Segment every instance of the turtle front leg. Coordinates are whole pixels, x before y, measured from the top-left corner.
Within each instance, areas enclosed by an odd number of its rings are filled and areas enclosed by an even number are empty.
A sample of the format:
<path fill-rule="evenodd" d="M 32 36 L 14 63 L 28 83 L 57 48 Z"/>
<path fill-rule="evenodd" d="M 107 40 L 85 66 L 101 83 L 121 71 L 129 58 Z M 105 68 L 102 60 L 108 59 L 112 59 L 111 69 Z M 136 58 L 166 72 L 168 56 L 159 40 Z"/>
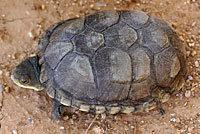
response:
<path fill-rule="evenodd" d="M 55 99 L 53 99 L 54 101 L 53 112 L 52 110 L 54 118 L 56 121 L 60 121 L 59 120 L 61 116 L 65 111 L 66 110 L 66 106 L 65 106 Z"/>

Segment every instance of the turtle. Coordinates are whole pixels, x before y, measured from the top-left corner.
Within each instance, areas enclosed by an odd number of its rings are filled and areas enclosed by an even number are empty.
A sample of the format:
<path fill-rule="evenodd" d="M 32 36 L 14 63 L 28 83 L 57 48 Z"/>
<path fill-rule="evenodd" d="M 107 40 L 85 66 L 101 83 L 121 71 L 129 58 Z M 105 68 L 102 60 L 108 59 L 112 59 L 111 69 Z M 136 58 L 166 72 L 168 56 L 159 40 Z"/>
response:
<path fill-rule="evenodd" d="M 186 71 L 186 57 L 184 45 L 171 25 L 167 22 L 137 10 L 104 10 L 82 17 L 70 19 L 58 22 L 49 27 L 44 33 L 40 35 L 38 45 L 35 56 L 29 57 L 16 66 L 12 73 L 11 77 L 15 84 L 24 88 L 33 89 L 37 91 L 45 90 L 48 95 L 54 100 L 53 115 L 56 120 L 60 120 L 64 107 L 72 107 L 78 110 L 98 114 L 104 113 L 108 114 L 148 112 L 156 108 L 161 104 L 169 100 L 173 93 L 179 90 L 184 86 Z"/>

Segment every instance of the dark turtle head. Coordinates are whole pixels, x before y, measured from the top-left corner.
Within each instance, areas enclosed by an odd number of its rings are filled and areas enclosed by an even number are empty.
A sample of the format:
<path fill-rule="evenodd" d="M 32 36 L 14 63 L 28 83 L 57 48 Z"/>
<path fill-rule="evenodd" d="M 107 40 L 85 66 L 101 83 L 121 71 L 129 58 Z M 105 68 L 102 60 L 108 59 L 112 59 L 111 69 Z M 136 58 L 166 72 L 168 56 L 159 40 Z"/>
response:
<path fill-rule="evenodd" d="M 21 87 L 26 88 L 33 89 L 37 91 L 43 90 L 44 88 L 40 82 L 39 77 L 40 77 L 40 73 L 39 60 L 37 56 L 33 56 L 35 57 L 30 57 L 28 58 L 17 66 L 16 67 L 13 72 L 11 76 L 11 78 L 14 82 L 16 84 Z"/>

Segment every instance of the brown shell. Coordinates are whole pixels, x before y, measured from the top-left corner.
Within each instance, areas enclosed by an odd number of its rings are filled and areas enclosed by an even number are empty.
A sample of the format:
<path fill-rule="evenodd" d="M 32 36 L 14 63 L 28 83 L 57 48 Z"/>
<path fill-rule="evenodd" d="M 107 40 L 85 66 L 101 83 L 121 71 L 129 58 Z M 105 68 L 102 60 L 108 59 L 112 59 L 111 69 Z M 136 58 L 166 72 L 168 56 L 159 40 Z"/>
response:
<path fill-rule="evenodd" d="M 111 114 L 115 114 L 119 112 L 125 113 L 147 111 L 157 107 L 158 103 L 167 101 L 173 91 L 182 88 L 184 82 L 185 70 L 185 52 L 184 47 L 176 34 L 168 23 L 162 20 L 149 16 L 143 12 L 139 11 L 120 11 L 108 10 L 89 15 L 85 17 L 72 19 L 57 23 L 48 29 L 41 37 L 37 53 L 40 57 L 41 71 L 40 80 L 46 87 L 48 95 L 58 100 L 63 104 L 69 106 L 77 107 L 81 110 L 87 112 L 92 111 L 98 113 L 107 112 Z"/>

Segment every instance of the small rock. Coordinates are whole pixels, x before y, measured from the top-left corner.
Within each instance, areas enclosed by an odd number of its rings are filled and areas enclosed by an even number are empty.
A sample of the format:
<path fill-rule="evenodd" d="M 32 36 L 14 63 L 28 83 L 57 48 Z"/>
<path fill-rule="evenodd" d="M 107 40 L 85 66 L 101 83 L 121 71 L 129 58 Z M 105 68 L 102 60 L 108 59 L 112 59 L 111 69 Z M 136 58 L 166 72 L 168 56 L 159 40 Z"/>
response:
<path fill-rule="evenodd" d="M 1 84 L 0 85 L 0 90 L 4 91 L 5 90 L 5 86 Z"/>
<path fill-rule="evenodd" d="M 28 34 L 30 38 L 33 38 L 33 34 L 34 33 L 30 32 Z"/>
<path fill-rule="evenodd" d="M 4 114 L 0 113 L 0 120 L 2 120 L 4 116 L 2 115 Z"/>
<path fill-rule="evenodd" d="M 131 127 L 131 129 L 134 129 L 135 128 L 132 124 Z"/>
<path fill-rule="evenodd" d="M 104 130 L 99 127 L 95 126 L 92 130 L 96 133 L 94 134 L 100 134 L 104 133 Z"/>
<path fill-rule="evenodd" d="M 1 69 L 0 71 L 0 76 L 4 75 L 3 74 L 3 71 Z"/>
<path fill-rule="evenodd" d="M 41 6 L 42 11 L 43 10 L 47 7 L 43 4 Z"/>
<path fill-rule="evenodd" d="M 6 15 L 4 14 L 0 15 L 4 18 Z"/>
<path fill-rule="evenodd" d="M 106 5 L 106 4 L 98 2 L 96 2 L 96 6 L 101 7 L 105 7 Z"/>
<path fill-rule="evenodd" d="M 12 134 L 17 134 L 17 132 L 18 131 L 14 130 L 13 129 Z"/>
<path fill-rule="evenodd" d="M 190 90 L 186 90 L 185 95 L 188 99 L 191 95 L 191 91 Z"/>
<path fill-rule="evenodd" d="M 172 27 L 176 29 L 177 27 L 177 23 L 172 23 Z"/>
<path fill-rule="evenodd" d="M 196 22 L 193 22 L 192 25 L 193 28 L 196 24 Z"/>
<path fill-rule="evenodd" d="M 64 130 L 64 127 L 62 126 L 61 125 L 60 129 Z"/>
<path fill-rule="evenodd" d="M 190 51 L 186 51 L 187 58 L 189 56 L 190 56 L 191 51 L 190 53 Z"/>
<path fill-rule="evenodd" d="M 101 117 L 104 121 L 106 118 L 106 114 L 104 112 L 102 115 L 101 113 Z"/>
<path fill-rule="evenodd" d="M 176 119 L 175 118 L 171 118 L 170 121 L 172 122 L 176 122 Z"/>
<path fill-rule="evenodd" d="M 21 121 L 16 124 L 18 126 L 25 126 L 26 124 L 26 122 Z"/>
<path fill-rule="evenodd" d="M 6 72 L 5 75 L 5 76 L 10 77 L 10 72 Z"/>
<path fill-rule="evenodd" d="M 68 117 L 67 115 L 63 117 L 63 120 L 67 121 L 68 119 L 69 121 L 69 115 Z"/>
<path fill-rule="evenodd" d="M 5 92 L 8 93 L 10 92 L 10 89 L 7 85 L 5 88 Z"/>
<path fill-rule="evenodd" d="M 126 121 L 124 121 L 124 124 L 128 124 L 128 122 Z"/>
<path fill-rule="evenodd" d="M 181 41 L 184 41 L 184 37 L 182 36 L 179 37 Z"/>
<path fill-rule="evenodd" d="M 194 50 L 195 51 L 192 51 L 191 55 L 194 56 L 198 53 Z"/>
<path fill-rule="evenodd" d="M 77 115 L 73 114 L 72 117 L 73 120 L 76 120 L 77 119 Z"/>
<path fill-rule="evenodd" d="M 28 119 L 31 124 L 34 124 L 34 120 L 31 118 Z"/>
<path fill-rule="evenodd" d="M 172 113 L 169 115 L 174 116 L 175 116 L 175 113 Z"/>
<path fill-rule="evenodd" d="M 94 4 L 92 4 L 91 3 L 90 8 L 94 8 Z"/>
<path fill-rule="evenodd" d="M 182 101 L 183 98 L 183 94 L 180 94 L 179 96 Z"/>
<path fill-rule="evenodd" d="M 199 62 L 197 61 L 195 61 L 194 65 L 195 63 L 195 67 L 199 67 Z"/>
<path fill-rule="evenodd" d="M 114 121 L 115 119 L 117 122 L 118 118 L 118 115 L 115 115 L 114 117 Z"/>
<path fill-rule="evenodd" d="M 188 46 L 192 47 L 196 44 L 193 42 L 188 44 L 190 45 Z"/>
<path fill-rule="evenodd" d="M 193 77 L 192 76 L 188 76 L 188 78 L 191 82 L 193 79 Z"/>
<path fill-rule="evenodd" d="M 182 122 L 181 121 L 180 118 L 177 118 L 176 121 L 178 123 Z"/>

